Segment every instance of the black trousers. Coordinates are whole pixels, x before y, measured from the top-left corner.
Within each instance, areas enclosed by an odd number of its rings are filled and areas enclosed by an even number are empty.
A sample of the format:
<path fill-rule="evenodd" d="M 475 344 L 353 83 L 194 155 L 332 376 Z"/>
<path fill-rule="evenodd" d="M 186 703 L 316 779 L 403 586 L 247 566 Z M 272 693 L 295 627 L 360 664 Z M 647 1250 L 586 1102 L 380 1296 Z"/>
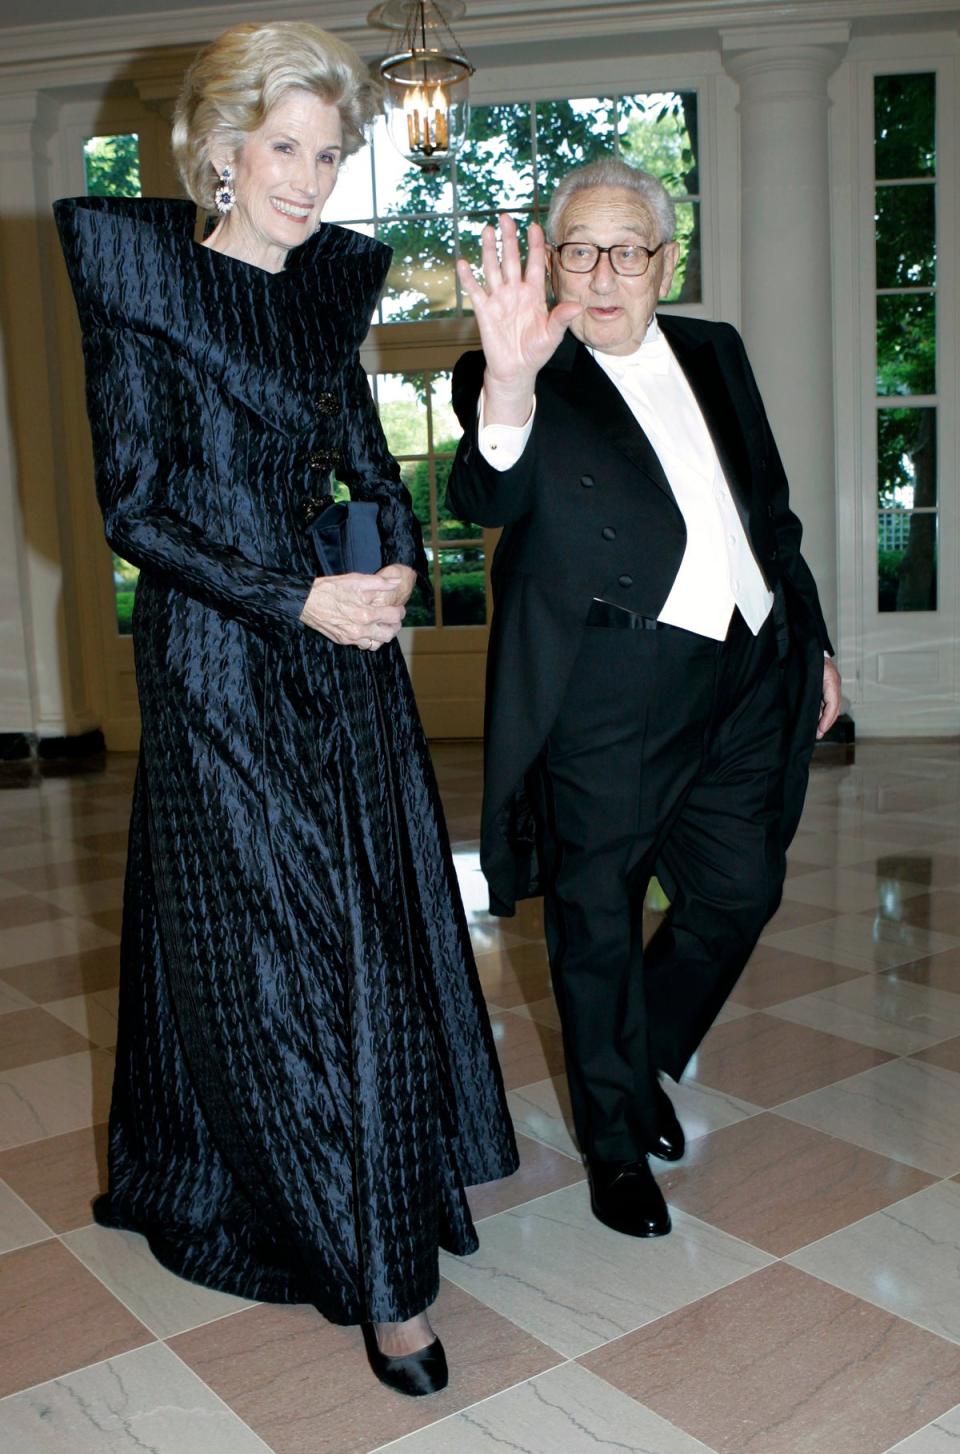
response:
<path fill-rule="evenodd" d="M 678 1079 L 733 987 L 781 895 L 785 868 L 781 834 L 784 710 L 773 623 L 769 619 L 755 639 L 736 611 L 724 643 L 671 627 L 643 631 L 588 625 L 571 680 L 541 760 L 541 820 L 548 952 L 563 1031 L 576 1132 L 584 1154 L 606 1160 L 636 1160 L 656 1136 L 655 1091 L 658 1070 Z M 658 869 L 674 885 L 670 911 L 645 950 L 642 943 L 643 902 L 650 877 Z"/>

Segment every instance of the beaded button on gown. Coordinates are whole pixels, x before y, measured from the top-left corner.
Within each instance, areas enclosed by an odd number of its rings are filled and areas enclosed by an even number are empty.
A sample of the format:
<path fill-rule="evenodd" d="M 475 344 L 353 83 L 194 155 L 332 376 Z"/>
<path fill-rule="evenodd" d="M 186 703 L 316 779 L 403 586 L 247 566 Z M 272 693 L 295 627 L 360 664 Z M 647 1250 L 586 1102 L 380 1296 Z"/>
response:
<path fill-rule="evenodd" d="M 383 438 L 357 352 L 385 276 L 389 250 L 363 236 L 325 224 L 274 276 L 195 244 L 190 203 L 87 198 L 58 202 L 55 213 L 81 319 L 98 493 L 110 545 L 141 569 L 133 627 L 142 730 L 125 893 L 118 1051 L 110 1126 L 110 1191 L 95 1206 L 100 1223 L 142 1231 L 165 1266 L 203 1284 L 255 1299 L 314 1302 L 332 1322 L 405 1320 L 429 1304 L 438 1290 L 437 1247 L 464 1255 L 477 1246 L 463 1187 L 514 1171 L 516 1153 L 431 768 L 398 644 L 370 653 L 336 645 L 298 623 L 315 571 L 303 530 L 303 502 L 325 492 L 331 467 L 358 498 L 377 501 L 385 562 L 423 563 L 418 527 Z"/>

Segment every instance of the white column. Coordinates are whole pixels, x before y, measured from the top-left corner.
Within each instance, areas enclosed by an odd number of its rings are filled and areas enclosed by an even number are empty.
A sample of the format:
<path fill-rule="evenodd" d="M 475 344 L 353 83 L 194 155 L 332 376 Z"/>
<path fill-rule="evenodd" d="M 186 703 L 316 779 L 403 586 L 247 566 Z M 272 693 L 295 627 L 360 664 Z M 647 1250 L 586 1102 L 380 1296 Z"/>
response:
<path fill-rule="evenodd" d="M 67 608 L 64 571 L 70 574 L 71 552 L 68 498 L 57 448 L 61 413 L 57 373 L 51 266 L 55 238 L 50 206 L 47 145 L 56 121 L 56 106 L 37 91 L 0 96 L 0 196 L 4 207 L 0 226 L 0 313 L 4 322 L 6 387 L 0 399 L 0 614 L 0 730 L 34 732 L 42 738 L 74 734 L 97 725 L 88 708 L 82 648 L 74 613 Z"/>
<path fill-rule="evenodd" d="M 741 326 L 790 482 L 792 503 L 804 526 L 804 554 L 816 577 L 828 628 L 835 639 L 837 623 L 837 514 L 834 441 L 833 346 L 827 80 L 844 55 L 849 30 L 843 24 L 722 32 L 725 68 L 739 83 L 741 202 Z"/>

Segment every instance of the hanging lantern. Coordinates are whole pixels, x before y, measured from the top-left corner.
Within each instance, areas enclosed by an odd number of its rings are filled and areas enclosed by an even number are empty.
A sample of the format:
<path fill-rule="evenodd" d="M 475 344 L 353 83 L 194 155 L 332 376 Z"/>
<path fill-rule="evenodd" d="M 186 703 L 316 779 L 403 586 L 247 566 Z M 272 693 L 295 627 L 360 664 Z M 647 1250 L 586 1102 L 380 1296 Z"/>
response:
<path fill-rule="evenodd" d="M 388 131 L 399 152 L 426 171 L 436 171 L 453 157 L 465 139 L 469 118 L 468 86 L 474 68 L 464 56 L 449 21 L 465 14 L 464 0 L 388 0 L 369 16 L 372 23 L 402 29 L 402 49 L 381 62 Z"/>

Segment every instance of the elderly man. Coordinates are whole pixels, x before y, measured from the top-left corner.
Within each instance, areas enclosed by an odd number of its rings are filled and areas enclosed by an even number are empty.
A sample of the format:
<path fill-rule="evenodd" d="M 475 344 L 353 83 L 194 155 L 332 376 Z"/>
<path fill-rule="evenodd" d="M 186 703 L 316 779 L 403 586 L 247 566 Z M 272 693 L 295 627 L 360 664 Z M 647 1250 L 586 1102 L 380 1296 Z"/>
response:
<path fill-rule="evenodd" d="M 684 1134 L 658 1076 L 678 1078 L 717 1015 L 781 897 L 785 848 L 799 819 L 814 737 L 827 731 L 840 709 L 840 682 L 812 576 L 800 553 L 801 524 L 789 509 L 786 479 L 741 340 L 732 326 L 654 312 L 669 290 L 677 259 L 672 201 L 658 180 L 611 158 L 574 171 L 558 186 L 547 220 L 554 307 L 545 298 L 546 247 L 539 227 L 529 228 L 527 269 L 522 269 L 515 224 L 502 217 L 500 261 L 492 227 L 483 232 L 483 285 L 462 262 L 458 272 L 476 313 L 484 351 L 462 357 L 454 373 L 454 403 L 464 429 L 447 496 L 462 517 L 504 530 L 493 563 L 494 613 L 488 667 L 482 858 L 494 913 L 512 914 L 518 897 L 543 891 L 550 965 L 563 1032 L 574 1120 L 597 1218 L 629 1236 L 660 1236 L 670 1231 L 670 1216 L 646 1158 L 679 1159 Z M 645 949 L 642 942 L 643 900 L 653 873 L 669 892 L 671 910 Z"/>

